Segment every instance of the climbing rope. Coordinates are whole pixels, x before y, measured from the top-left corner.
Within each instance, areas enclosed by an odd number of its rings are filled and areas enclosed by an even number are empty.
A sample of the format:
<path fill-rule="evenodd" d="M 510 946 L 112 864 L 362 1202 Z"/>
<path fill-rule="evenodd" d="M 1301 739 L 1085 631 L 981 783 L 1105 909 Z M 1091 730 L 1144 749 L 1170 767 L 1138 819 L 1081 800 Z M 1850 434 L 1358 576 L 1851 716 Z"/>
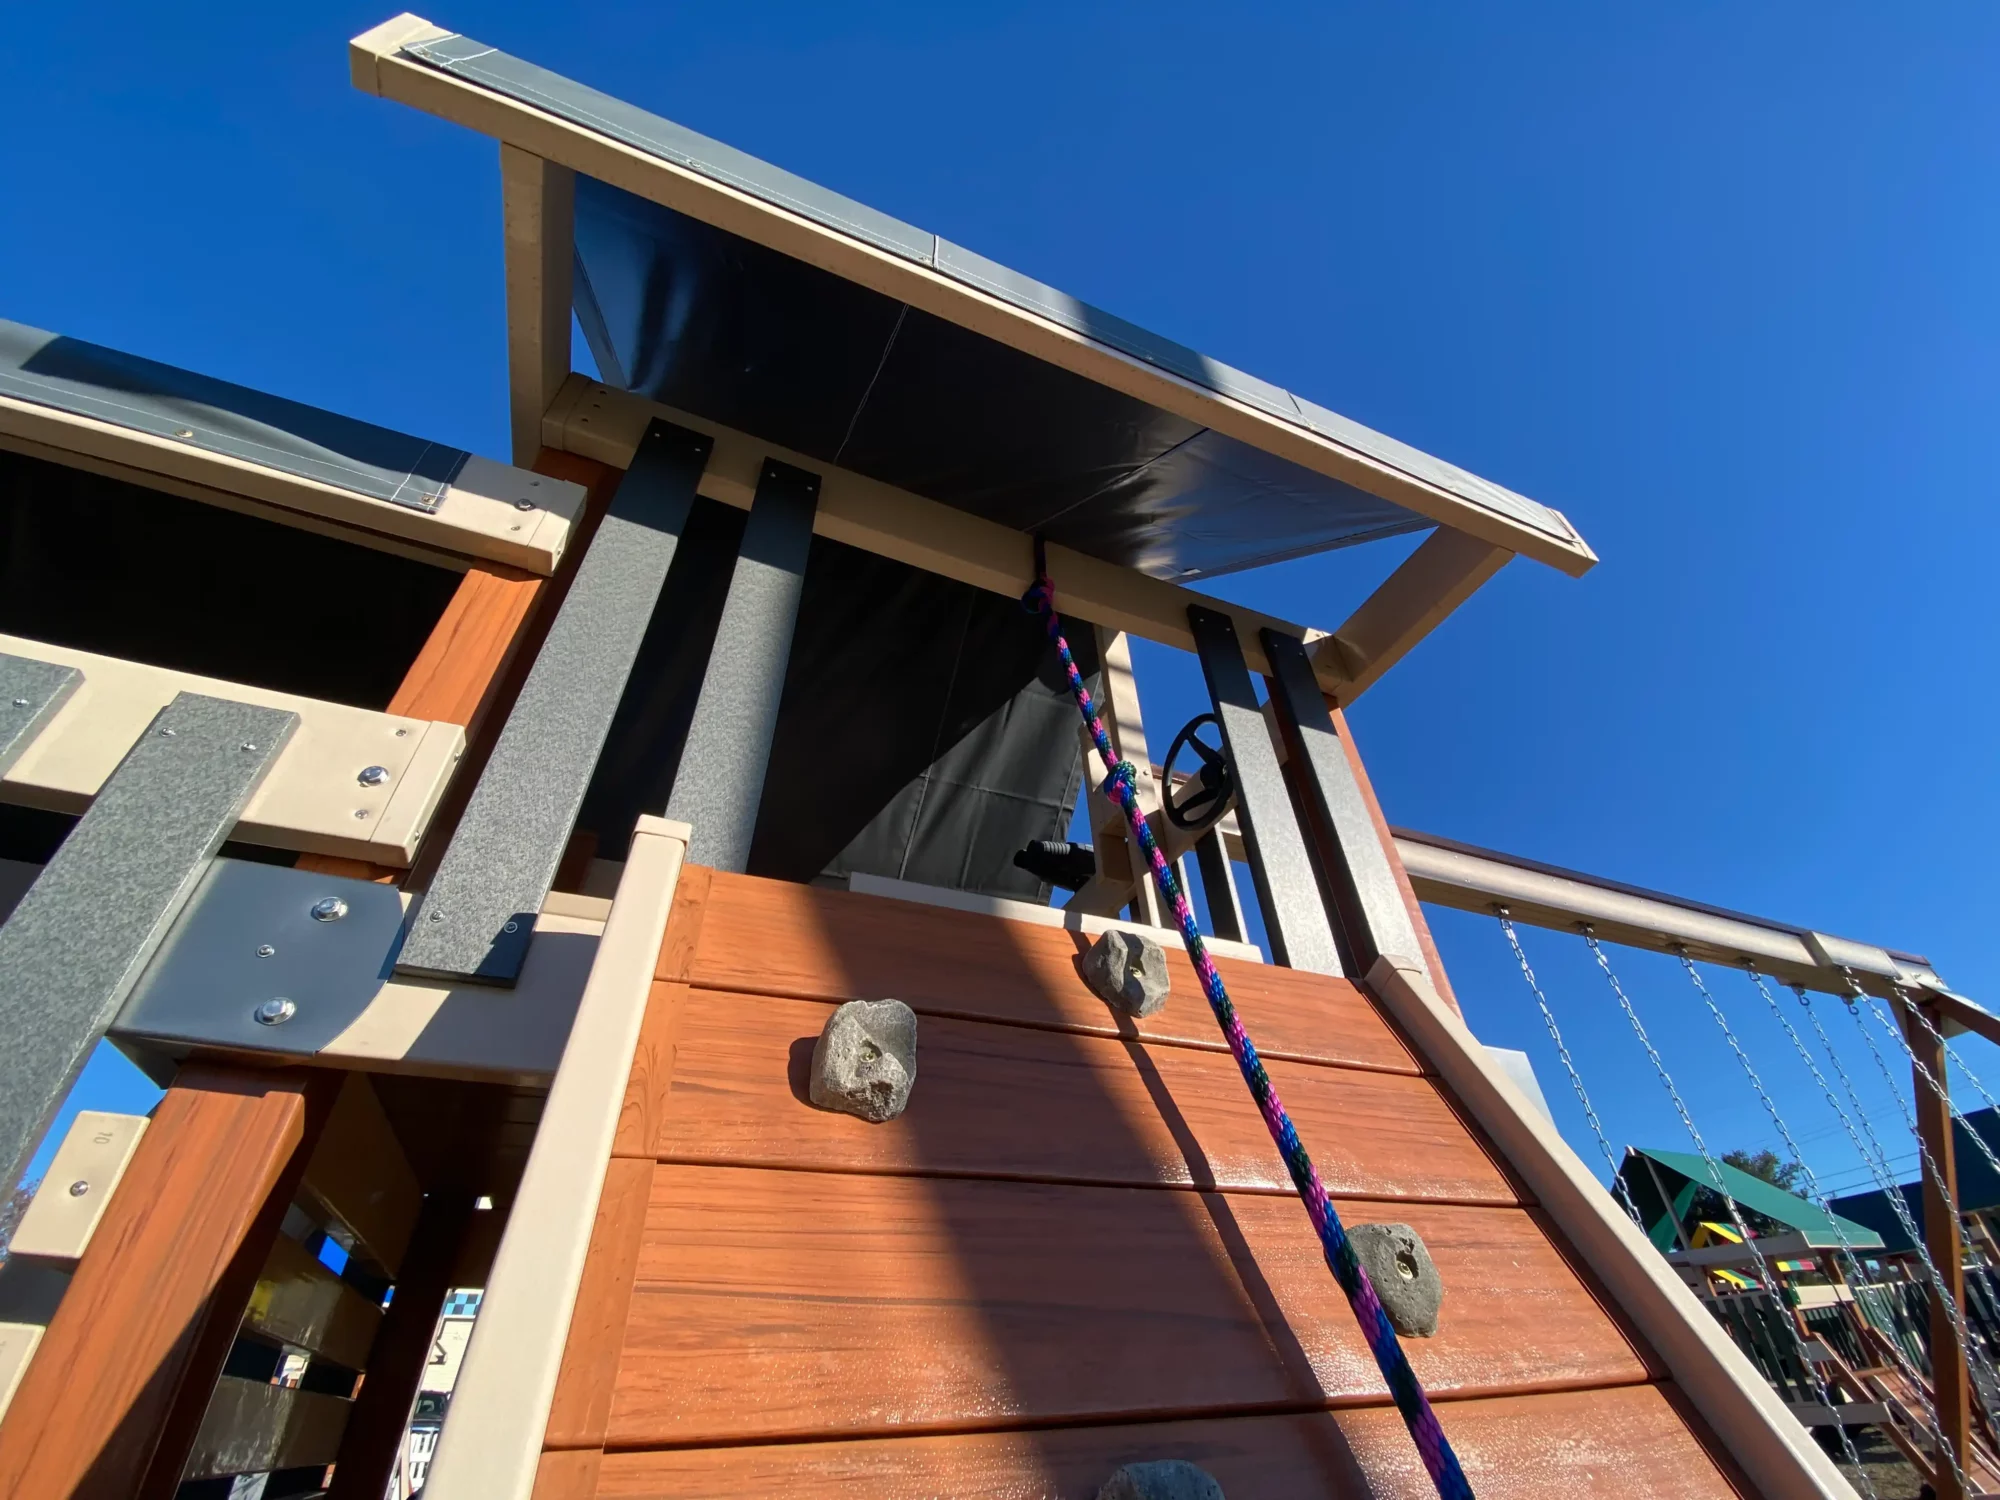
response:
<path fill-rule="evenodd" d="M 1949 1300 L 1949 1296 L 1903 1198 L 1889 1172 L 1878 1139 L 1861 1106 L 1858 1095 L 1802 986 L 1793 986 L 1795 996 L 1806 1013 L 1867 1134 L 1866 1143 L 1831 1088 L 1811 1052 L 1759 972 L 1748 967 L 1748 976 L 1795 1048 L 1863 1162 L 1894 1209 L 1904 1231 L 1913 1243 L 1933 1285 Z M 1935 1407 L 1920 1381 L 1914 1386 L 1924 1407 L 1927 1426 L 1939 1452 L 1945 1454 L 1965 1494 L 1973 1492 L 1953 1450 L 1944 1437 Z"/>
<path fill-rule="evenodd" d="M 1769 1288 L 1775 1301 L 1779 1300 L 1778 1282 L 1726 1185 L 1719 1163 L 1711 1153 L 1658 1050 L 1648 1034 L 1634 1006 L 1588 923 L 1581 928 L 1585 941 L 1608 982 L 1636 1037 L 1642 1044 L 1724 1204 L 1732 1225 L 1753 1260 L 1760 1281 Z M 1797 1325 L 1787 1314 L 1778 1319 L 1789 1336 L 1797 1364 L 1809 1380 L 1821 1406 L 1832 1407 L 1831 1396 L 1815 1362 L 1811 1359 Z M 1843 1441 L 1853 1448 L 1842 1425 Z M 1781 1303 L 1780 1314 L 1787 1313 Z"/>
<path fill-rule="evenodd" d="M 1643 1221 L 1620 1169 L 1620 1165 L 1558 1026 L 1550 1004 L 1520 942 L 1508 909 L 1501 905 L 1496 911 L 1501 928 L 1537 1003 L 1546 1027 L 1611 1173 L 1611 1182 L 1629 1217 L 1643 1229 Z"/>
<path fill-rule="evenodd" d="M 1023 608 L 1045 618 L 1047 633 L 1063 665 L 1071 691 L 1107 773 L 1101 791 L 1124 812 L 1136 846 L 1142 851 L 1162 900 L 1171 906 L 1203 991 L 1306 1208 L 1325 1255 L 1442 1500 L 1472 1500 L 1473 1492 L 1304 1148 L 1206 950 L 1188 900 L 1136 800 L 1136 767 L 1117 757 L 1062 631 L 1040 538 L 1036 540 L 1036 581 L 1023 598 Z"/>

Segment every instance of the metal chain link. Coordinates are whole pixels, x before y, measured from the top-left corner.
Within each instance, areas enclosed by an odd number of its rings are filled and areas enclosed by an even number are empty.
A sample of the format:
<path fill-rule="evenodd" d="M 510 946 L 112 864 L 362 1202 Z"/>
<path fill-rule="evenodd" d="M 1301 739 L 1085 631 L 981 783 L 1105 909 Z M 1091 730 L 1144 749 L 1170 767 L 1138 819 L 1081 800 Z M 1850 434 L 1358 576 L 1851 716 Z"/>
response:
<path fill-rule="evenodd" d="M 1538 1005 L 1543 1020 L 1610 1171 L 1612 1187 L 1633 1222 L 1643 1230 L 1643 1221 L 1620 1170 L 1620 1165 L 1561 1033 L 1549 1002 L 1523 949 L 1507 909 L 1503 906 L 1496 909 L 1500 925 Z"/>
<path fill-rule="evenodd" d="M 1840 1248 L 1854 1277 L 1860 1279 L 1851 1246 L 1840 1219 L 1827 1208 L 1825 1196 L 1776 1105 L 1720 1007 L 1684 947 L 1677 954 L 1684 969 L 1741 1066 L 1749 1082 L 1791 1154 L 1792 1160 L 1806 1176 L 1809 1188 L 1833 1224 Z M 1842 1447 L 1870 1500 L 1879 1500 L 1845 1423 L 1834 1423 Z M 1831 1406 L 1831 1394 L 1822 1379 L 1820 1390 L 1826 1405 Z"/>
<path fill-rule="evenodd" d="M 1727 1190 L 1719 1165 L 1710 1151 L 1659 1052 L 1651 1040 L 1630 999 L 1594 935 L 1593 929 L 1586 923 L 1580 930 L 1635 1034 L 1641 1042 L 1722 1199 L 1733 1227 L 1751 1256 L 1761 1282 L 1771 1290 L 1774 1301 L 1780 1301 L 1777 1281 L 1761 1248 L 1757 1245 L 1732 1195 Z M 1798 1365 L 1808 1378 L 1822 1406 L 1832 1408 L 1831 1396 L 1815 1362 L 1810 1359 L 1798 1326 L 1788 1315 L 1778 1319 L 1789 1335 Z M 1852 1452 L 1851 1438 L 1846 1437 L 1843 1425 L 1843 1440 Z"/>
<path fill-rule="evenodd" d="M 1960 1212 L 1956 1196 L 1945 1181 L 1939 1164 L 1917 1126 L 1911 1104 L 1905 1101 L 1870 1030 L 1862 1019 L 1863 1010 L 1900 1043 L 1916 1075 L 1922 1078 L 1947 1106 L 1947 1119 L 1951 1118 L 1948 1098 L 1938 1080 L 1916 1054 L 1899 1027 L 1871 1003 L 1849 971 L 1842 971 L 1854 993 L 1846 1005 L 1866 1041 L 1911 1133 L 1917 1141 L 1926 1175 L 1937 1191 L 1948 1214 L 1956 1221 Z M 1941 1296 L 1952 1312 L 1953 1325 L 1970 1364 L 1976 1358 L 1989 1383 L 2000 1388 L 2000 1379 L 1983 1344 L 1972 1340 L 1971 1331 L 1957 1303 L 1940 1287 Z"/>
<path fill-rule="evenodd" d="M 1840 1104 L 1810 1051 L 1755 968 L 1746 971 L 1810 1073 L 1863 1162 L 1891 1204 L 1907 1236 L 1911 1239 L 1934 1286 L 1942 1287 L 1942 1281 L 1907 1206 L 1886 1168 L 1886 1159 L 1853 1085 L 1803 988 L 1794 986 L 1794 993 L 1808 1017 L 1869 1138 L 1865 1145 L 1846 1109 Z M 1943 1433 L 1933 1401 L 1920 1383 L 1914 1386 L 1923 1405 L 1926 1424 L 1940 1452 L 1945 1454 L 1966 1493 L 1972 1489 Z"/>

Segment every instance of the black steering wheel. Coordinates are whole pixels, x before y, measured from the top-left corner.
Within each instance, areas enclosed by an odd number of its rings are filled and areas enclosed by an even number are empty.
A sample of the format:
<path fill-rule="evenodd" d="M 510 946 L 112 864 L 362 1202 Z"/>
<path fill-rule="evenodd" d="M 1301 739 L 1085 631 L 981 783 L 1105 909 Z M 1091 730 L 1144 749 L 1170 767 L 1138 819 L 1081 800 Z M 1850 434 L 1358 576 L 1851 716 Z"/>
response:
<path fill-rule="evenodd" d="M 1234 802 L 1236 790 L 1228 759 L 1220 743 L 1212 746 L 1201 739 L 1197 732 L 1205 726 L 1213 727 L 1218 743 L 1221 739 L 1221 724 L 1213 712 L 1196 716 L 1180 730 L 1170 746 L 1163 769 L 1162 808 L 1169 823 L 1184 831 L 1200 833 L 1220 820 Z M 1174 795 L 1174 764 L 1184 747 L 1193 750 L 1202 763 L 1185 784 L 1186 795 L 1177 802 Z"/>

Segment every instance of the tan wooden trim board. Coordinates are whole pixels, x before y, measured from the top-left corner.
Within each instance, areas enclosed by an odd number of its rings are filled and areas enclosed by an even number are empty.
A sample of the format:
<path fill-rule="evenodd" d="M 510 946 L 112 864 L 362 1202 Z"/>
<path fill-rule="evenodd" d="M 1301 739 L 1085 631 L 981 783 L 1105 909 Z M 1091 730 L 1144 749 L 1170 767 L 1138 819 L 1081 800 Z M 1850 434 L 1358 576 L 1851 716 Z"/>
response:
<path fill-rule="evenodd" d="M 542 1117 L 456 1385 L 452 1411 L 427 1479 L 427 1500 L 530 1500 L 567 1333 L 645 1011 L 689 837 L 687 825 L 645 815 L 638 826 L 588 982 Z"/>

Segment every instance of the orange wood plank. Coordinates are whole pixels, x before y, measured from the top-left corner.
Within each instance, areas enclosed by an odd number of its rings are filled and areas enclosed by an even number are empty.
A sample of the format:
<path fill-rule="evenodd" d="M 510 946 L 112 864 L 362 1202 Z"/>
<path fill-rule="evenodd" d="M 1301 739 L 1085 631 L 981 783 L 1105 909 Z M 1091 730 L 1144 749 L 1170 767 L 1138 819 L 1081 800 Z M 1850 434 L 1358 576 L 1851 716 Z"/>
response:
<path fill-rule="evenodd" d="M 657 981 L 652 985 L 612 1147 L 612 1157 L 636 1157 L 650 1160 L 657 1154 L 656 1143 L 661 1139 L 675 1064 L 677 1030 L 690 989 L 684 982 Z"/>
<path fill-rule="evenodd" d="M 518 643 L 521 630 L 544 585 L 543 578 L 502 564 L 472 563 L 390 703 L 389 713 L 460 724 L 469 730 L 479 722 Z"/>
<path fill-rule="evenodd" d="M 806 1100 L 810 1053 L 833 1004 L 662 985 L 647 1030 L 663 1011 L 679 1014 L 670 1081 L 642 1054 L 633 1079 L 655 1123 L 654 1148 L 663 1159 L 813 1169 L 950 1173 L 1137 1185 L 1180 1184 L 1292 1192 L 1289 1177 L 1232 1057 L 1226 1053 L 932 1016 L 921 1021 L 917 1083 L 904 1116 L 879 1126 L 815 1108 Z M 1508 1181 L 1429 1078 L 1274 1060 L 1267 1067 L 1330 1191 L 1355 1195 L 1508 1204 L 1518 1201 Z"/>
<path fill-rule="evenodd" d="M 599 1469 L 603 1456 L 601 1449 L 545 1451 L 539 1461 L 532 1500 L 590 1500 L 599 1493 Z"/>
<path fill-rule="evenodd" d="M 664 1165 L 657 1168 L 607 1439 L 609 1448 L 904 1430 L 961 1430 L 1043 1421 L 1198 1415 L 1246 1408 L 1381 1400 L 1387 1394 L 1298 1204 L 1284 1197 Z M 1407 1204 L 1392 1213 L 1423 1234 L 1448 1289 L 1439 1336 L 1408 1343 L 1413 1366 L 1430 1393 L 1490 1394 L 1638 1382 L 1648 1375 L 1638 1357 L 1523 1210 Z M 1390 1216 L 1356 1207 L 1356 1220 Z"/>
<path fill-rule="evenodd" d="M 638 1255 L 648 1212 L 654 1167 L 650 1161 L 613 1157 L 609 1163 L 543 1441 L 549 1449 L 597 1448 L 603 1443 Z"/>
<path fill-rule="evenodd" d="M 166 1093 L 85 1255 L 0 1428 L 0 1495 L 121 1499 L 162 1489 L 170 1494 L 282 1212 L 269 1211 L 274 1194 L 295 1178 L 332 1096 L 322 1074 L 188 1066 Z"/>
<path fill-rule="evenodd" d="M 715 879 L 693 975 L 697 984 L 816 999 L 899 998 L 921 1012 L 1007 1020 L 1108 1035 L 1120 1034 L 1121 1022 L 1083 983 L 1075 961 L 1087 941 L 1067 930 L 836 890 L 719 873 Z M 1348 981 L 1227 959 L 1217 963 L 1261 1055 L 1337 1062 L 1409 1073 L 1421 1069 L 1368 997 Z M 1165 1009 L 1144 1021 L 1121 1023 L 1141 1036 L 1223 1049 L 1225 1045 L 1185 955 L 1169 950 L 1173 990 Z"/>
<path fill-rule="evenodd" d="M 811 1500 L 1090 1500 L 1116 1467 L 1129 1462 L 1178 1457 L 1200 1464 L 1216 1477 L 1227 1495 L 1265 1500 L 1432 1500 L 1434 1490 L 1394 1408 L 1375 1407 L 1326 1413 L 961 1435 L 605 1454 L 594 1494 L 602 1500 L 735 1500 L 776 1495 Z M 1661 1387 L 1640 1386 L 1441 1403 L 1439 1416 L 1480 1500 L 1720 1500 L 1741 1494 L 1688 1429 Z"/>
<path fill-rule="evenodd" d="M 688 865 L 683 868 L 676 887 L 656 974 L 657 979 L 684 981 L 692 979 L 715 878 L 714 870 L 704 866 Z"/>

